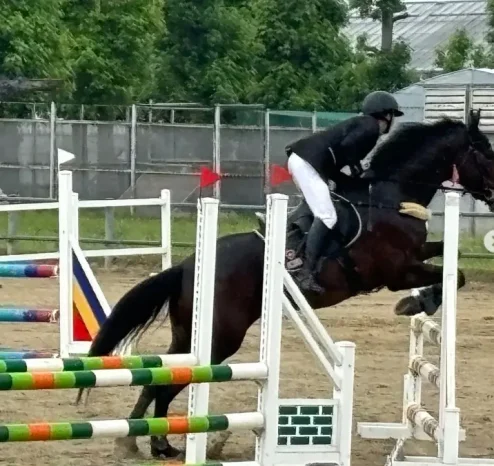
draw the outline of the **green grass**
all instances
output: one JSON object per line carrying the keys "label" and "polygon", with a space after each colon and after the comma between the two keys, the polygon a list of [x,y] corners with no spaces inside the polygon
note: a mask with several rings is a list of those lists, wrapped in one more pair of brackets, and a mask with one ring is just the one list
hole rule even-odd
{"label": "green grass", "polygon": [[[127,209],[115,209],[114,239],[160,241],[160,219],[136,214],[132,216]],[[18,213],[17,229],[15,235],[38,236],[57,236],[58,228],[57,211],[31,211]],[[196,213],[174,212],[172,214],[172,243],[194,243],[196,235]],[[81,209],[80,214],[80,238],[102,239],[105,235],[105,224],[102,209]],[[245,213],[221,212],[219,218],[219,234],[223,235],[231,233],[249,231],[256,227],[257,223],[253,213]],[[494,260],[486,259],[469,259],[461,258],[460,265],[467,274],[468,279],[485,280],[494,278]],[[57,246],[55,242],[31,240],[15,241],[14,253],[29,253],[55,251]],[[156,256],[131,256],[114,259],[114,265],[121,268],[130,265],[140,265],[151,268],[159,267],[160,259]],[[463,253],[486,253],[483,244],[483,238],[462,236],[460,248]],[[193,247],[176,247],[172,247],[174,263],[193,252]],[[0,213],[0,236],[7,236],[8,217],[6,213]],[[84,249],[95,249],[106,248],[102,243],[88,244],[81,241]],[[0,254],[7,254],[7,240],[0,239]],[[431,240],[441,239],[440,235],[430,235]],[[93,262],[100,265],[103,259],[97,259]],[[435,259],[433,263],[441,263],[441,259]],[[108,245],[110,249],[119,245]]]}
{"label": "green grass", "polygon": [[[156,241],[160,241],[160,219],[141,215],[131,215],[127,209],[115,209],[114,239]],[[56,237],[58,233],[58,211],[28,211],[17,213],[17,227],[14,236]],[[100,243],[84,244],[83,238],[101,239],[105,237],[105,226],[104,215],[101,209],[84,209],[80,211],[79,232],[83,249],[119,248],[119,245],[107,245]],[[188,213],[172,212],[172,242],[185,243],[195,243],[196,237],[196,214]],[[219,235],[252,230],[257,224],[254,214],[219,213]],[[45,252],[54,252],[57,247],[56,241],[24,240],[14,242],[14,254]],[[157,256],[131,256],[116,259],[115,263],[122,265],[137,264],[157,266],[160,260]],[[193,247],[172,247],[173,257],[174,262],[193,252]],[[0,212],[0,237],[7,237],[8,225],[8,215]],[[7,254],[7,239],[0,239],[0,254]],[[103,262],[97,259],[97,263]],[[135,246],[125,246],[126,248]]]}

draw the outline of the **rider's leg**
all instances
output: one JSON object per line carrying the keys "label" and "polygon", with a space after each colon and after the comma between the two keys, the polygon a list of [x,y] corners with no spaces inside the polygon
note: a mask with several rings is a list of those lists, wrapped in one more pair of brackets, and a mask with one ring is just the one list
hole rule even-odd
{"label": "rider's leg", "polygon": [[317,172],[312,166],[295,154],[291,154],[288,163],[288,167],[296,184],[302,192],[306,201],[315,217],[313,224],[307,236],[306,257],[302,268],[299,273],[300,287],[306,291],[313,291],[319,293],[323,293],[324,289],[318,285],[315,279],[316,267],[320,256],[323,250],[331,240],[339,243],[339,236],[337,230],[332,230],[337,220],[336,212],[332,202],[328,185],[322,179]]}

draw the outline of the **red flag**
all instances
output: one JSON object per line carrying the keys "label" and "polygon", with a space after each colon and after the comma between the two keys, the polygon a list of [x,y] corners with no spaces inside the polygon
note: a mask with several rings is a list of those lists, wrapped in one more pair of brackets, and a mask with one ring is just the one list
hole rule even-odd
{"label": "red flag", "polygon": [[200,186],[201,188],[206,187],[215,183],[219,180],[221,179],[221,175],[215,172],[214,172],[207,167],[201,167],[200,172]]}
{"label": "red flag", "polygon": [[286,168],[279,165],[273,164],[271,167],[271,174],[270,185],[275,186],[291,179],[291,176],[289,172]]}

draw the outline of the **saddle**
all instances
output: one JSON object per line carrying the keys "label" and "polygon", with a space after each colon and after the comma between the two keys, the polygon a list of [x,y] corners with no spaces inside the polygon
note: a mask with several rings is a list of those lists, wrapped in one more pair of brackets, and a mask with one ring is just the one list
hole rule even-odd
{"label": "saddle", "polygon": [[[356,205],[344,197],[334,192],[330,192],[337,215],[338,221],[334,228],[338,229],[344,241],[343,248],[343,257],[335,256],[337,245],[329,244],[327,250],[321,255],[321,259],[330,258],[338,260],[355,281],[356,266],[346,252],[359,238],[366,227],[364,218]],[[300,204],[289,214],[287,224],[285,266],[290,273],[296,272],[302,267],[304,258],[303,253],[305,246],[306,236],[312,225],[314,218],[311,209],[303,199]],[[407,202],[402,202],[398,210],[400,214],[427,221],[431,215],[429,210],[418,204]],[[264,237],[265,229],[265,215],[257,211],[256,216],[258,220],[260,234]],[[365,206],[365,212],[368,212],[369,208]],[[360,210],[364,209],[361,205]]]}
{"label": "saddle", "polygon": [[[314,218],[311,210],[304,199],[289,215],[287,223],[286,250],[286,258],[285,267],[290,272],[294,272],[300,269],[303,264],[303,251],[305,247],[306,236],[312,225]],[[355,206],[345,198],[331,191],[332,200],[337,214],[338,221],[334,228],[338,229],[344,239],[344,248],[346,249],[356,242],[362,233],[363,223],[361,215]],[[264,214],[258,212],[256,215],[259,225],[260,233],[264,236],[265,224],[265,218]],[[321,259],[334,256],[336,251],[336,246],[332,243],[322,255]]]}

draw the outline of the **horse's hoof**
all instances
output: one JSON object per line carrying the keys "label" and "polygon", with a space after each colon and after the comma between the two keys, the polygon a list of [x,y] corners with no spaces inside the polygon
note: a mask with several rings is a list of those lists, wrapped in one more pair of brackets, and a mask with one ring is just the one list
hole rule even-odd
{"label": "horse's hoof", "polygon": [[220,460],[222,452],[225,445],[231,435],[231,431],[222,431],[224,432],[219,432],[217,436],[213,440],[208,448],[207,455],[208,459],[213,460]]}
{"label": "horse's hoof", "polygon": [[116,455],[121,458],[125,458],[131,456],[137,456],[139,453],[139,449],[137,445],[137,441],[135,437],[126,437],[124,438],[120,438],[115,440],[114,444],[115,450]]}
{"label": "horse's hoof", "polygon": [[395,306],[394,311],[396,315],[403,316],[413,316],[421,313],[423,310],[421,305],[419,299],[413,296],[408,296],[399,300]]}
{"label": "horse's hoof", "polygon": [[185,460],[185,454],[180,450],[170,445],[165,446],[167,447],[161,448],[155,446],[151,446],[151,454],[153,458],[163,460],[175,460],[180,462]]}

